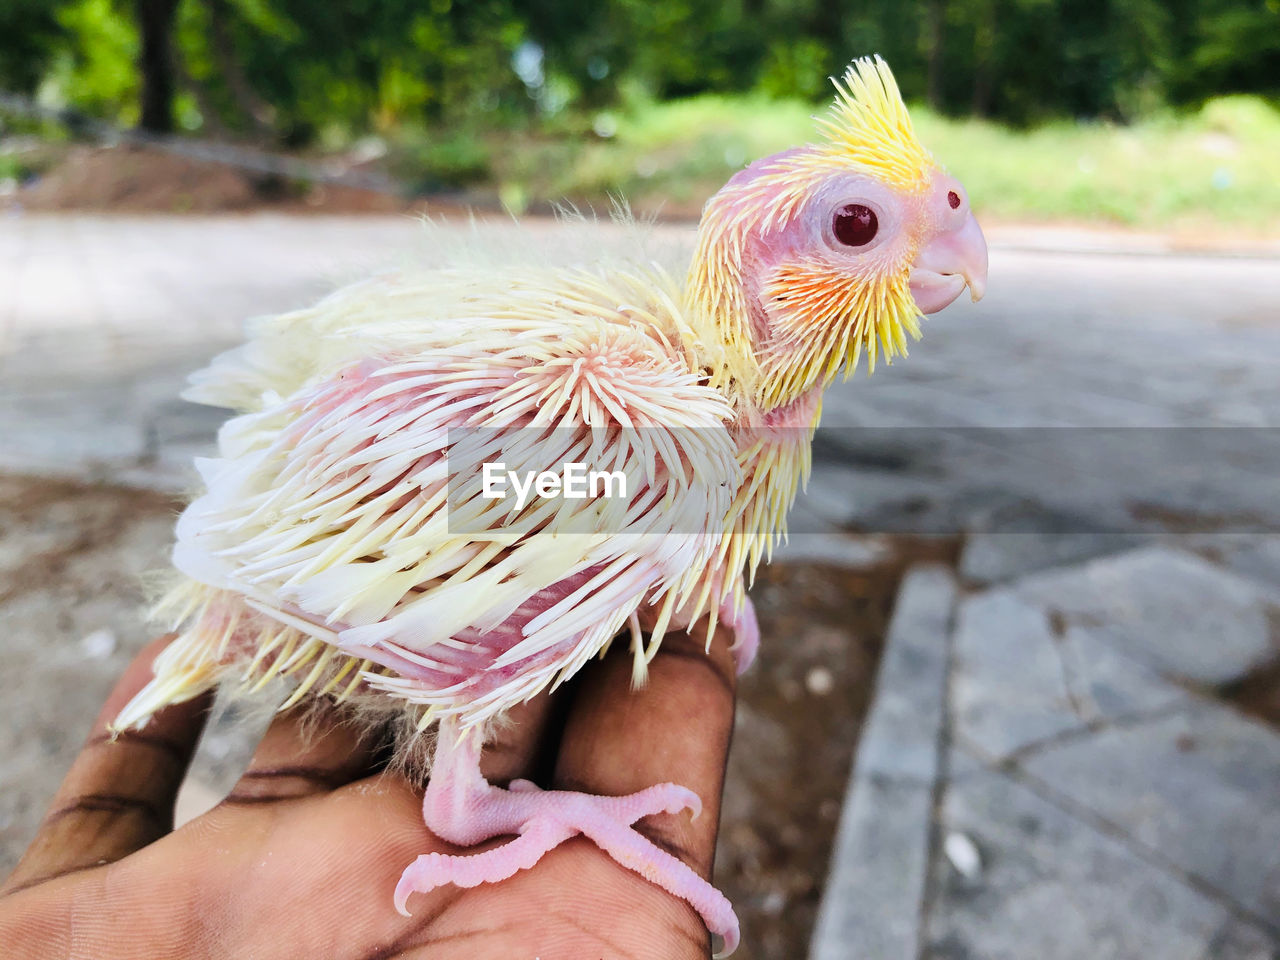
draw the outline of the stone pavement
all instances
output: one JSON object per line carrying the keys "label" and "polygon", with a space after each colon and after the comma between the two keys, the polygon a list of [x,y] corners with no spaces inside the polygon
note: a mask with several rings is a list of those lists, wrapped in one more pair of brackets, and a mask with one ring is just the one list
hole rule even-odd
{"label": "stone pavement", "polygon": [[[852,779],[813,958],[996,960],[1003,958],[1259,958],[1280,956],[1280,748],[1274,731],[1229,709],[1214,694],[1274,659],[1280,598],[1280,498],[1274,496],[1280,445],[1269,440],[1280,416],[1280,270],[1274,260],[1062,251],[993,244],[988,299],[931,318],[911,357],[868,380],[861,375],[830,393],[811,486],[792,516],[798,535],[779,557],[839,561],[876,550],[877,538],[850,538],[847,531],[950,534],[965,539],[958,570],[924,567],[909,575],[899,600],[876,699]],[[401,217],[22,218],[0,219],[0,470],[177,491],[188,483],[190,456],[207,451],[223,415],[176,399],[186,374],[238,340],[243,319],[304,304],[343,280],[433,256],[417,222]],[[29,594],[31,609],[3,611],[23,619],[32,648],[6,652],[5,694],[28,691],[1,752],[35,804],[59,727],[57,696],[100,699],[103,689],[83,690],[77,659],[102,658],[101,687],[121,666],[110,639],[138,629],[119,612],[132,603],[133,568],[155,562],[172,520],[163,501],[138,501],[147,523],[109,547],[120,568],[103,583],[101,569],[81,570],[57,517],[40,517],[23,536],[45,537],[69,558],[56,580]],[[104,538],[122,525],[114,506],[97,521]],[[23,559],[0,550],[0,573],[17,576]],[[688,228],[658,228],[664,241],[688,244]],[[17,821],[5,788],[0,834]]]}
{"label": "stone pavement", "polygon": [[1176,546],[1159,543],[1014,578],[962,593],[949,570],[924,566],[910,573],[901,592],[880,670],[877,697],[860,743],[810,960],[1141,960],[1271,960],[1280,954],[1280,736],[1274,728],[1242,715],[1211,694],[1277,657],[1280,579],[1254,580]]}

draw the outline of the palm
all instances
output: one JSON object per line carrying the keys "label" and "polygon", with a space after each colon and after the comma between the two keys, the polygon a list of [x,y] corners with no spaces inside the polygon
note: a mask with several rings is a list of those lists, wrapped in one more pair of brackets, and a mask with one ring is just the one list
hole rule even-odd
{"label": "palm", "polygon": [[[242,780],[222,804],[174,832],[164,822],[204,717],[201,703],[164,710],[145,732],[110,744],[97,732],[73,767],[25,858],[0,891],[0,942],[21,945],[17,958],[89,955],[100,958],[252,956],[261,960],[292,960],[298,956],[431,960],[481,960],[518,957],[545,960],[680,960],[707,956],[709,937],[692,907],[613,861],[592,843],[576,836],[502,883],[465,889],[450,885],[410,897],[410,919],[393,910],[392,893],[403,869],[423,852],[464,853],[429,833],[421,820],[421,791],[396,772],[378,769],[379,748],[337,723],[308,734],[299,715],[285,714],[269,730]],[[542,770],[547,785],[617,796],[663,781],[680,780],[701,795],[705,811],[695,824],[687,814],[652,816],[637,824],[656,842],[705,874],[710,870],[725,757],[732,720],[732,668],[723,639],[705,656],[696,630],[693,638],[668,637],[645,689],[630,691],[628,660],[611,657],[595,665],[561,705],[562,726],[550,722],[552,704],[534,702],[506,743],[485,754],[485,775],[497,781]],[[146,680],[148,664],[139,659],[103,709],[101,724]]]}
{"label": "palm", "polygon": [[[403,918],[391,907],[391,893],[405,865],[420,852],[461,852],[427,832],[420,821],[419,796],[404,779],[388,773],[357,781],[325,796],[219,808],[153,847],[154,854],[191,864],[188,844],[200,845],[209,832],[252,840],[228,859],[238,866],[215,879],[231,889],[209,892],[213,899],[236,896],[260,903],[274,919],[280,950],[262,954],[257,914],[246,917],[235,937],[258,947],[253,956],[278,957],[314,956],[478,960],[529,956],[549,960],[605,956],[611,958],[698,958],[707,956],[707,934],[694,910],[613,861],[593,844],[578,837],[565,843],[532,867],[499,884],[463,889],[449,886],[410,899],[411,918]],[[240,866],[256,860],[261,864],[255,872]],[[267,850],[280,868],[262,861]]]}

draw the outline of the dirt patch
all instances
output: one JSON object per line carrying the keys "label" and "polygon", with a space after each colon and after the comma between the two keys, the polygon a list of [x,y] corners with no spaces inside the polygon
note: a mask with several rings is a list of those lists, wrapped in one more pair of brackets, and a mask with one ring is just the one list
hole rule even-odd
{"label": "dirt patch", "polygon": [[390,194],[332,184],[309,184],[135,146],[98,147],[76,146],[44,174],[9,197],[8,202],[28,210],[193,213],[270,209],[298,213],[379,213],[409,211],[416,206],[410,201]]}
{"label": "dirt patch", "polygon": [[7,873],[28,843],[41,814],[76,753],[108,691],[151,631],[142,618],[144,600],[140,584],[144,572],[163,563],[177,509],[171,498],[150,492],[40,478],[0,476],[0,622],[3,626],[4,667],[0,671],[0,827],[0,877]]}
{"label": "dirt patch", "polygon": [[180,504],[174,498],[151,491],[46,478],[0,476],[0,569],[0,603],[66,576],[75,560],[118,545],[132,527],[142,521],[175,517]]}
{"label": "dirt patch", "polygon": [[1221,696],[1244,713],[1268,723],[1280,730],[1280,660],[1252,671],[1244,677],[1220,691]]}
{"label": "dirt patch", "polygon": [[1267,610],[1271,643],[1276,655],[1274,659],[1255,668],[1239,679],[1218,689],[1218,695],[1244,713],[1280,729],[1280,607],[1272,605]]}
{"label": "dirt patch", "polygon": [[776,564],[762,569],[752,593],[761,624],[762,640],[758,662],[741,680],[735,741],[730,758],[715,879],[734,905],[743,924],[743,944],[738,955],[747,960],[791,960],[806,954],[827,872],[833,840],[863,720],[873,696],[876,673],[897,589],[906,568],[919,561],[954,565],[959,551],[959,538],[900,538],[889,541],[889,549],[876,565],[854,570],[821,564]]}

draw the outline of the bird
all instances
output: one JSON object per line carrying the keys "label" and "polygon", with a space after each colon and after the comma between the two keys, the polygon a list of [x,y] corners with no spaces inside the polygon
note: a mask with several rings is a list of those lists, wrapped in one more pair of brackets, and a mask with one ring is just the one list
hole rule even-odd
{"label": "bird", "polygon": [[664,635],[706,619],[708,639],[727,625],[739,672],[753,661],[760,635],[746,587],[785,533],[786,515],[808,475],[824,389],[864,365],[890,364],[921,336],[921,318],[947,307],[967,288],[976,302],[986,289],[988,249],[964,188],[919,142],[893,73],[879,56],[856,59],[834,83],[835,97],[812,142],[754,161],[706,202],[685,276],[637,252],[565,264],[457,264],[390,271],[339,289],[308,308],[253,322],[246,342],[193,375],[186,399],[234,410],[218,434],[217,455],[195,461],[201,486],[176,523],[172,582],[154,611],[177,635],[154,664],[154,676],[113,721],[116,731],[140,727],[159,709],[233,680],[247,692],[283,677],[292,688],[282,707],[329,697],[368,717],[399,717],[412,736],[434,734],[422,816],[433,833],[463,847],[505,834],[515,838],[481,853],[424,855],[407,865],[393,895],[404,914],[412,895],[444,885],[499,882],[579,833],[694,907],[730,953],[741,938],[732,905],[713,885],[632,829],[643,815],[701,809],[696,793],[667,782],[624,798],[542,789],[525,780],[496,787],[480,775],[480,751],[511,708],[563,683],[616,642],[629,644],[634,684],[641,684]]}

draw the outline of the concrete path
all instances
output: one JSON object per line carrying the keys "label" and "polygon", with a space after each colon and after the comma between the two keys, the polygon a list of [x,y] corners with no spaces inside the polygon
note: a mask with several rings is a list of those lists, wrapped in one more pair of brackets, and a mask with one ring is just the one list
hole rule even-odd
{"label": "concrete path", "polygon": [[205,449],[225,413],[184,403],[177,397],[187,375],[216,353],[239,342],[245,319],[309,303],[344,280],[361,277],[410,253],[421,229],[411,218],[293,219],[279,217],[157,218],[23,217],[0,220],[0,468],[174,487],[183,486],[191,453]]}
{"label": "concrete path", "polygon": [[[1055,252],[994,246],[988,297],[977,307],[961,302],[926,323],[926,337],[906,360],[868,380],[861,375],[830,393],[817,458],[821,468],[794,523],[800,531],[837,525],[905,532],[1052,528],[1056,532],[1158,531],[1174,513],[1187,529],[1275,530],[1270,480],[1280,469],[1280,444],[1264,442],[1280,411],[1280,271],[1275,260]],[[429,261],[456,236],[445,231],[430,235],[408,217],[304,218],[261,216],[197,218],[9,217],[0,226],[0,469],[88,476],[173,489],[185,486],[191,454],[205,450],[223,414],[177,400],[185,375],[240,339],[244,319],[308,303],[341,282],[383,267]],[[690,243],[690,228],[656,228],[657,241],[676,247]],[[530,227],[554,249],[564,231],[537,221]],[[512,228],[497,224],[489,236],[500,241]]]}

